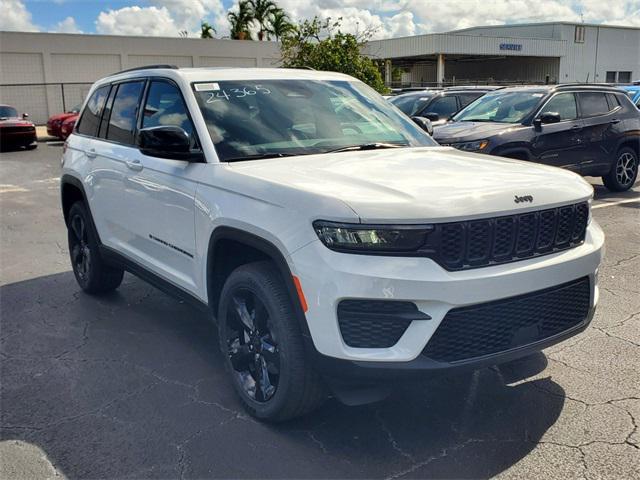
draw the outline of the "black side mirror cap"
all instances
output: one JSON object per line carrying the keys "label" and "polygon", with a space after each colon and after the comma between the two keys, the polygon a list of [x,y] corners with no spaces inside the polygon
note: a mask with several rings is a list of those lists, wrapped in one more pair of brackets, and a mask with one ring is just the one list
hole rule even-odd
{"label": "black side mirror cap", "polygon": [[428,112],[424,114],[423,117],[431,121],[432,122],[436,122],[440,120],[440,117],[438,113],[430,112]]}
{"label": "black side mirror cap", "polygon": [[29,118],[29,114],[27,113],[23,113],[22,116],[23,119],[25,119]]}
{"label": "black side mirror cap", "polygon": [[411,119],[421,128],[428,134],[431,136],[433,135],[433,126],[431,121],[427,118],[419,116],[412,116]]}
{"label": "black side mirror cap", "polygon": [[544,112],[534,119],[533,123],[535,127],[539,128],[541,125],[546,124],[558,123],[561,121],[561,117],[559,113],[555,112]]}
{"label": "black side mirror cap", "polygon": [[176,126],[156,126],[139,130],[138,143],[141,152],[146,155],[164,158],[198,162],[204,160],[202,152],[191,150],[191,139],[188,133],[180,127]]}

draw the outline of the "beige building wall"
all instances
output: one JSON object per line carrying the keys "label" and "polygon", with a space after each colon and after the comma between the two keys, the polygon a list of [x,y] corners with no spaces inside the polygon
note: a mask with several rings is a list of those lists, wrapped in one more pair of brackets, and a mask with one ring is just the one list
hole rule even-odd
{"label": "beige building wall", "polygon": [[0,103],[13,104],[20,112],[28,112],[36,123],[45,123],[50,115],[62,111],[62,93],[60,83],[64,83],[65,107],[69,109],[84,99],[91,83],[102,77],[125,69],[152,64],[171,64],[180,67],[268,67],[277,66],[279,62],[279,45],[274,42],[267,42],[185,38],[143,37],[67,34],[10,32],[0,32]]}

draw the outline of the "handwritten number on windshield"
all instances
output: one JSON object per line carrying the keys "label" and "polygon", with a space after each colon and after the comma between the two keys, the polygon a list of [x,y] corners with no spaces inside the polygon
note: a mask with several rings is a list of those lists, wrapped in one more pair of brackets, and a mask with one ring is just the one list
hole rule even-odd
{"label": "handwritten number on windshield", "polygon": [[208,97],[205,103],[212,103],[224,100],[229,101],[235,98],[242,98],[255,95],[259,93],[266,95],[271,94],[271,90],[260,85],[256,85],[252,88],[248,87],[238,88],[232,88],[228,91],[224,89],[214,92],[208,92]]}

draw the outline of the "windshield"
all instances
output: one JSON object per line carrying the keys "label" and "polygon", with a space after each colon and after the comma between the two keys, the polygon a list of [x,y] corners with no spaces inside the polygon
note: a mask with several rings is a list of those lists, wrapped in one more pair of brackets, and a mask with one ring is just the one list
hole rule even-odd
{"label": "windshield", "polygon": [[389,101],[407,115],[412,116],[417,112],[422,110],[431,99],[433,95],[425,93],[418,95],[412,94],[408,95],[404,95],[393,98]]}
{"label": "windshield", "polygon": [[8,106],[0,106],[0,118],[18,117],[18,114],[16,109],[12,107]]}
{"label": "windshield", "polygon": [[399,146],[432,146],[437,145],[424,131],[390,105],[369,87],[359,82],[340,81],[290,80],[267,80],[263,81],[225,81],[193,84],[193,88],[212,140],[221,161],[230,161],[261,157],[323,153],[347,147],[373,144]]}
{"label": "windshield", "polygon": [[489,93],[481,97],[470,104],[453,117],[453,121],[481,121],[490,122],[521,123],[532,111],[537,106],[541,99],[545,96],[545,92],[535,91],[500,92]]}

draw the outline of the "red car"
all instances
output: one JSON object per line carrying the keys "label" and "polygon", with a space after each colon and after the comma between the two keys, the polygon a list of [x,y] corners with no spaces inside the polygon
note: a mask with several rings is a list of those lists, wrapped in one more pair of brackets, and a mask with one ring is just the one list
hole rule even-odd
{"label": "red car", "polygon": [[60,136],[64,141],[71,134],[78,119],[79,114],[75,114],[66,118],[62,123],[60,130]]}
{"label": "red car", "polygon": [[78,115],[81,105],[77,105],[70,110],[64,113],[57,114],[50,117],[47,122],[47,131],[48,135],[55,137],[64,139],[61,129],[63,122],[70,117]]}
{"label": "red car", "polygon": [[19,116],[17,111],[14,107],[6,105],[0,105],[0,147],[3,149],[10,147],[25,147],[29,149],[37,148],[37,141],[35,125],[31,122],[26,120],[28,114],[23,114]]}

